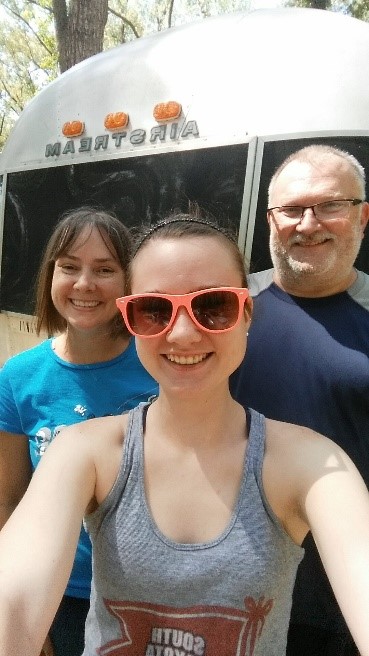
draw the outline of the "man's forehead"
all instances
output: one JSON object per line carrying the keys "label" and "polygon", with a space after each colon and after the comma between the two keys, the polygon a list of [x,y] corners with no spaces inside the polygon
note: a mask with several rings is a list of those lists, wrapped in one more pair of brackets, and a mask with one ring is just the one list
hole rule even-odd
{"label": "man's forehead", "polygon": [[281,172],[277,179],[290,178],[302,178],[309,177],[319,179],[322,177],[340,176],[340,175],[349,173],[353,175],[352,168],[348,162],[342,158],[334,156],[324,157],[320,157],[306,161],[302,160],[294,160],[287,165]]}
{"label": "man's forehead", "polygon": [[277,193],[282,192],[287,189],[292,190],[305,189],[309,186],[319,188],[329,187],[330,186],[335,187],[342,182],[346,188],[352,184],[353,191],[358,188],[358,182],[352,167],[346,161],[341,158],[335,157],[321,158],[315,160],[305,161],[295,160],[291,162],[284,168],[276,179],[272,189],[273,196]]}

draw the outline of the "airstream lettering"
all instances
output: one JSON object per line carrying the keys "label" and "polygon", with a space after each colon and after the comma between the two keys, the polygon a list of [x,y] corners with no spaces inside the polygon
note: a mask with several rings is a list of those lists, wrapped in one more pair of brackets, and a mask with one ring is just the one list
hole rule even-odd
{"label": "airstream lettering", "polygon": [[[313,142],[328,143],[352,152],[369,171],[369,24],[337,13],[312,9],[284,8],[230,14],[163,31],[96,55],[67,71],[38,94],[22,112],[0,157],[0,228],[1,262],[0,331],[0,361],[38,341],[34,333],[32,287],[43,248],[61,212],[87,203],[114,211],[126,225],[133,226],[160,218],[174,208],[186,210],[192,200],[234,229],[253,271],[270,267],[266,213],[267,184],[274,170],[289,153]],[[366,236],[357,263],[360,268],[369,272],[369,250]],[[301,48],[301,30],[314,36],[314,49]]]}
{"label": "airstream lettering", "polygon": [[[116,148],[120,148],[123,141],[128,137],[130,145],[138,145],[144,143],[146,139],[146,131],[141,129],[136,129],[127,134],[127,131],[114,133],[110,135],[106,134],[95,137],[94,146],[92,137],[84,138],[80,138],[79,142],[71,139],[66,142],[63,148],[61,142],[50,143],[46,144],[45,153],[45,157],[56,157],[77,152],[89,152],[92,148],[96,151],[100,149],[107,150],[110,141],[113,141]],[[196,120],[191,120],[181,126],[179,123],[173,123],[169,125],[160,125],[151,128],[149,139],[150,143],[154,144],[159,141],[164,142],[168,139],[171,140],[176,140],[180,137],[186,139],[192,136],[199,137],[199,130]]]}

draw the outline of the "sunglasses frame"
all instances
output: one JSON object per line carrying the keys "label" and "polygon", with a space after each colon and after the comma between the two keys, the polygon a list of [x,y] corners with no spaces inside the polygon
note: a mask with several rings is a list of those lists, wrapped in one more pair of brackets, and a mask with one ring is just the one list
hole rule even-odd
{"label": "sunglasses frame", "polygon": [[[197,328],[207,333],[214,334],[220,334],[228,332],[236,327],[241,320],[246,302],[250,296],[248,288],[223,287],[204,289],[186,294],[175,295],[156,293],[133,294],[116,299],[116,304],[122,315],[126,326],[130,333],[136,337],[147,339],[161,336],[170,330],[177,316],[179,308],[184,307]],[[232,326],[222,330],[218,329],[212,330],[205,327],[198,321],[194,315],[191,304],[194,299],[199,296],[221,291],[234,293],[238,300],[238,315],[235,322]],[[158,333],[147,335],[137,333],[130,327],[127,312],[128,303],[141,298],[157,298],[170,301],[172,306],[172,315],[167,325]]]}

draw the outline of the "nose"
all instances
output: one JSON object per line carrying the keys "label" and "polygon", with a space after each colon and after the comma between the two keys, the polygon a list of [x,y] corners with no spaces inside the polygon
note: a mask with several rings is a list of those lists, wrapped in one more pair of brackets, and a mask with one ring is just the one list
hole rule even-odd
{"label": "nose", "polygon": [[299,222],[296,226],[296,232],[302,232],[308,234],[316,231],[317,225],[321,225],[319,220],[316,216],[313,207],[308,207],[303,210],[302,216]]}
{"label": "nose", "polygon": [[200,342],[202,338],[201,330],[196,326],[185,308],[179,308],[177,314],[171,327],[167,334],[166,338],[169,343],[177,343]]}
{"label": "nose", "polygon": [[96,286],[94,280],[93,273],[87,270],[81,270],[78,275],[74,284],[74,287],[79,290],[88,291],[94,290]]}

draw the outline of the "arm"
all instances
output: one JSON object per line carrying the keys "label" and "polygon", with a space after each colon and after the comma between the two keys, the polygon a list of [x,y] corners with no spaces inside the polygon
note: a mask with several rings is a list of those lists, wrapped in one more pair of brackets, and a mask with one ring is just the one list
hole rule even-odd
{"label": "arm", "polygon": [[65,589],[70,573],[80,532],[81,521],[86,508],[94,493],[96,480],[94,456],[90,440],[82,439],[84,432],[77,427],[65,429],[49,448],[32,479],[27,492],[2,530],[0,536],[0,656],[19,653],[23,656],[39,656],[44,641]]}
{"label": "arm", "polygon": [[273,509],[295,543],[301,544],[307,532],[311,530],[335,595],[354,639],[362,656],[369,656],[369,495],[365,485],[355,466],[345,452],[331,440],[303,427],[267,419],[267,446],[263,469],[263,480],[266,493]]}
{"label": "arm", "polygon": [[11,434],[0,430],[0,529],[1,529],[23,496],[27,488],[31,478],[32,471],[29,450],[28,439],[25,435]]}
{"label": "arm", "polygon": [[369,625],[368,621],[369,605],[369,496],[365,484],[348,456],[335,445],[327,462],[326,471],[313,482],[305,498],[304,510],[324,566],[336,597],[357,646],[362,656],[369,656]]}

